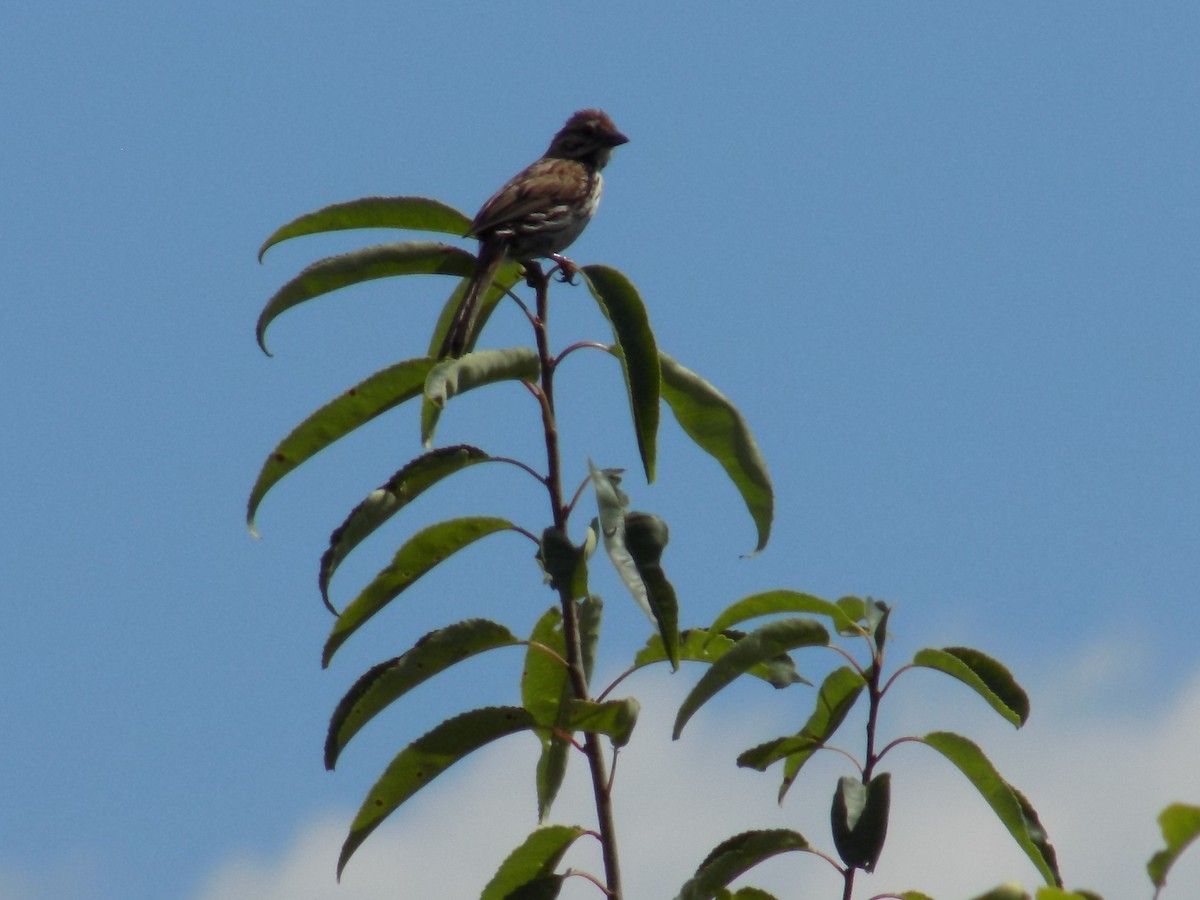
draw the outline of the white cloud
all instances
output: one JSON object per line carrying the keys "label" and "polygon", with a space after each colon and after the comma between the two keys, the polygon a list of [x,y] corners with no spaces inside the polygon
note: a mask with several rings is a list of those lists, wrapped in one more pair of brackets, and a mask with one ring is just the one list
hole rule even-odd
{"label": "white cloud", "polygon": [[[947,703],[915,705],[927,689],[898,691],[899,721],[915,732],[946,727],[976,739],[1004,774],[1033,800],[1056,846],[1068,885],[1096,889],[1111,899],[1151,896],[1143,864],[1159,843],[1155,816],[1170,801],[1200,802],[1200,787],[1193,778],[1196,748],[1200,746],[1200,675],[1167,708],[1118,721],[1070,717],[1062,694],[1048,696],[1022,733],[999,724],[976,697],[951,684]],[[701,711],[675,745],[667,737],[681,686],[646,680],[629,689],[643,700],[642,723],[618,767],[616,803],[627,896],[635,900],[669,899],[711,847],[728,835],[753,827],[795,827],[819,847],[829,847],[827,801],[841,763],[835,754],[824,754],[806,770],[781,809],[774,802],[779,769],[763,775],[734,768],[733,759],[742,748],[787,728],[771,726],[796,707],[789,694],[740,693],[755,700],[731,712]],[[305,826],[280,859],[230,859],[216,870],[195,900],[365,900],[475,897],[504,856],[533,826],[529,741],[495,745],[465,772],[447,774],[367,840],[349,864],[341,886],[334,884],[333,866],[352,813],[332,813]],[[894,805],[891,832],[876,876],[860,876],[860,896],[912,887],[952,900],[1012,879],[1035,885],[1035,873],[973,789],[939,755],[917,745],[904,745],[887,758],[885,768],[894,773]],[[790,900],[836,896],[841,884],[827,864],[811,855],[792,855],[770,861],[749,880]],[[583,767],[576,764],[552,820],[590,825]],[[1184,859],[1163,900],[1200,896],[1200,862]],[[569,865],[599,871],[598,853],[582,841],[568,858]],[[1093,660],[1084,653],[1075,675],[1064,675],[1063,684],[1092,682]],[[577,878],[562,893],[564,900],[598,897],[594,887]]]}

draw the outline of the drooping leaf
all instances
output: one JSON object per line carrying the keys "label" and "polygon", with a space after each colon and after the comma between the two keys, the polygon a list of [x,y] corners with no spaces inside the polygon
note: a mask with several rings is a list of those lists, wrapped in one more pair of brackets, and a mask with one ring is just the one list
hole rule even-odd
{"label": "drooping leaf", "polygon": [[640,711],[640,704],[633,698],[600,702],[577,700],[573,699],[568,704],[569,713],[566,724],[571,731],[580,731],[603,734],[609,737],[615,747],[621,747],[628,743]]}
{"label": "drooping leaf", "polygon": [[861,780],[849,777],[840,778],[834,796],[831,812],[831,827],[835,845],[842,860],[849,867],[873,871],[881,854],[887,831],[890,808],[890,773],[881,773],[864,784]]}
{"label": "drooping leaf", "polygon": [[736,407],[710,384],[660,351],[662,382],[662,395],[684,431],[700,448],[714,457],[721,465],[741,495],[756,526],[758,538],[754,553],[761,552],[769,540],[774,508],[773,490],[764,459],[748,426]]}
{"label": "drooping leaf", "polygon": [[[565,664],[566,651],[562,611],[557,607],[550,607],[538,620],[531,633],[521,680],[522,705],[542,728],[537,732],[542,745],[536,772],[536,781],[539,821],[545,821],[565,777],[570,746],[566,740],[555,734],[555,730],[566,731],[567,703],[573,693]],[[544,651],[543,646],[553,652],[557,658]]]}
{"label": "drooping leaf", "polygon": [[398,550],[392,561],[346,608],[337,619],[324,647],[322,665],[326,668],[337,649],[363,624],[430,570],[461,549],[488,535],[516,528],[510,521],[495,517],[463,517],[434,524],[417,533]]}
{"label": "drooping leaf", "polygon": [[825,616],[831,619],[835,630],[841,635],[864,634],[863,629],[836,604],[811,595],[790,590],[773,590],[748,596],[737,601],[720,613],[711,626],[711,632],[718,633],[747,620],[767,615],[805,613]]}
{"label": "drooping leaf", "polygon": [[1147,871],[1156,891],[1165,885],[1167,875],[1171,867],[1188,846],[1200,836],[1200,806],[1177,803],[1165,808],[1157,818],[1166,846],[1151,857],[1147,864]]}
{"label": "drooping leaf", "polygon": [[711,666],[685,699],[677,715],[673,735],[677,740],[687,720],[707,701],[752,666],[801,646],[826,645],[830,639],[827,630],[812,619],[794,618],[772,622],[748,634]]}
{"label": "drooping leaf", "polygon": [[506,627],[485,619],[468,619],[426,634],[410,650],[398,657],[374,666],[356,682],[339,703],[331,719],[325,746],[325,767],[332,770],[340,754],[351,738],[379,713],[408,691],[439,673],[468,658],[496,648],[516,645],[520,642]]}
{"label": "drooping leaf", "polygon": [[695,874],[682,888],[676,900],[709,900],[736,878],[763,861],[781,853],[799,851],[810,851],[810,845],[800,833],[786,829],[771,829],[746,832],[727,839],[713,849],[698,868]]}
{"label": "drooping leaf", "polygon": [[[689,629],[681,632],[678,654],[680,660],[713,663],[727,653],[742,635],[737,638],[724,634],[714,634],[706,629]],[[797,673],[794,661],[786,653],[746,669],[744,674],[762,679],[777,689],[806,681]],[[637,654],[630,671],[659,662],[669,661],[660,634],[649,637],[646,645]]]}
{"label": "drooping leaf", "polygon": [[982,697],[1005,719],[1019,728],[1026,722],[1030,711],[1029,698],[1005,666],[991,657],[977,650],[964,647],[948,647],[943,649],[924,648],[914,656],[913,665],[937,670],[952,676],[971,688]]}
{"label": "drooping leaf", "polygon": [[408,241],[382,244],[319,260],[302,270],[300,274],[283,285],[270,299],[260,314],[256,327],[256,338],[263,352],[271,355],[265,343],[265,332],[275,318],[292,307],[341,288],[385,277],[419,274],[437,274],[466,277],[474,271],[475,257],[464,249],[438,242],[426,241]]}
{"label": "drooping leaf", "polygon": [[892,607],[881,601],[869,599],[865,606],[867,624],[871,639],[874,643],[878,653],[882,653],[888,636],[887,627]]}
{"label": "drooping leaf", "polygon": [[286,475],[320,451],[365,423],[408,400],[421,395],[427,375],[435,364],[434,360],[419,358],[405,361],[381,370],[314,412],[290,433],[270,454],[261,469],[249,499],[246,521],[254,534],[254,518],[258,507],[265,494]]}
{"label": "drooping leaf", "polygon": [[431,444],[441,412],[451,398],[477,388],[504,381],[536,382],[541,371],[537,353],[529,347],[516,347],[503,350],[484,350],[466,354],[460,358],[441,360],[429,373],[424,390],[427,402],[422,409],[422,442],[426,447]]}
{"label": "drooping leaf", "polygon": [[588,833],[586,829],[576,826],[551,825],[537,828],[503,862],[480,896],[480,900],[509,900],[515,891],[532,882],[552,874],[571,845],[581,836]]}
{"label": "drooping leaf", "polygon": [[468,711],[445,721],[409,745],[396,756],[367,795],[356,816],[341,850],[337,866],[337,874],[339,879],[349,859],[366,838],[396,809],[432,780],[461,759],[490,742],[506,735],[534,728],[536,723],[525,709],[514,707],[494,707]]}
{"label": "drooping leaf", "polygon": [[550,580],[550,584],[555,590],[564,591],[572,599],[581,599],[588,596],[587,560],[589,551],[586,543],[582,546],[575,546],[564,531],[554,526],[544,529],[539,548],[538,559]]}
{"label": "drooping leaf", "polygon": [[963,773],[984,798],[1020,848],[1033,863],[1047,885],[1062,887],[1062,882],[1052,852],[1048,853],[1045,832],[1035,818],[1030,817],[1032,808],[998,773],[979,747],[964,737],[950,732],[933,732],[920,739],[941,753]]}
{"label": "drooping leaf", "polygon": [[660,413],[659,404],[662,381],[658,351],[645,306],[636,289],[623,273],[605,266],[591,265],[581,268],[585,283],[611,325],[616,343],[615,354],[621,363],[626,383],[637,441],[647,480],[651,484],[655,478],[657,435]]}
{"label": "drooping leaf", "polygon": [[678,601],[673,587],[666,577],[660,562],[662,554],[669,540],[669,531],[665,522],[659,517],[644,513],[632,512],[625,515],[625,545],[631,556],[645,590],[648,602],[673,670],[677,670],[679,661]]}
{"label": "drooping leaf", "polygon": [[367,197],[331,205],[299,217],[276,230],[264,243],[257,254],[260,262],[268,249],[285,240],[297,237],[340,230],[370,228],[392,228],[464,235],[470,226],[470,218],[458,210],[431,198],[408,196]]}
{"label": "drooping leaf", "polygon": [[352,550],[402,508],[435,484],[455,473],[476,464],[494,460],[480,448],[467,445],[457,445],[431,451],[412,461],[397,472],[382,486],[374,491],[352,511],[345,521],[331,535],[329,545],[321,559],[318,581],[323,600],[328,608],[336,614],[329,600],[328,589],[330,581],[337,568]]}
{"label": "drooping leaf", "polygon": [[596,595],[588,595],[579,604],[579,625],[582,661],[586,682],[591,683],[598,648],[603,612],[603,599]]}
{"label": "drooping leaf", "polygon": [[646,588],[636,564],[625,543],[625,511],[629,504],[629,498],[620,488],[620,470],[599,469],[589,459],[589,471],[598,506],[600,531],[606,551],[625,586],[652,623],[656,621]]}
{"label": "drooping leaf", "polygon": [[836,732],[855,703],[865,685],[863,677],[851,667],[843,666],[829,673],[818,690],[814,711],[802,729],[795,735],[776,739],[752,748],[739,756],[737,765],[762,771],[781,759],[786,761],[784,776],[778,795],[781,803],[803,766]]}

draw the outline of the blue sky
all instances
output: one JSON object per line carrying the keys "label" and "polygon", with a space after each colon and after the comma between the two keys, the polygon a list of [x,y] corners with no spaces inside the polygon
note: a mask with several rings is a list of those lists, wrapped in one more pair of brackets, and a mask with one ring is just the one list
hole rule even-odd
{"label": "blue sky", "polygon": [[[242,524],[246,496],[266,452],[309,411],[382,366],[420,353],[447,286],[432,279],[370,286],[294,309],[271,328],[272,360],[254,346],[253,321],[273,290],[312,259],[387,238],[375,232],[289,242],[256,264],[255,249],[278,224],[328,203],[374,194],[431,194],[469,212],[539,152],[573,109],[601,105],[631,138],[610,166],[602,210],[571,256],[622,268],[643,292],[661,347],[720,387],[747,415],[773,473],[779,507],[772,546],[752,561],[753,528],[717,469],[667,425],[654,487],[640,482],[619,379],[608,360],[582,358],[562,386],[579,406],[564,416],[568,465],[628,466],[634,503],[668,518],[673,539],[665,561],[692,624],[750,592],[785,586],[829,596],[867,594],[896,602],[897,655],[925,645],[971,644],[1004,659],[1033,692],[1034,720],[1000,755],[1050,792],[1069,880],[1111,890],[1088,866],[1122,861],[1138,894],[1157,809],[1169,799],[1200,801],[1190,766],[1155,754],[1196,743],[1196,585],[1200,583],[1200,311],[1199,8],[1187,2],[971,5],[759,4],[706,11],[690,4],[191,4],[56,5],[10,0],[0,12],[0,252],[7,326],[0,333],[5,513],[0,550],[0,772],[0,896],[6,900],[275,896],[292,861],[313,856],[312,896],[376,897],[365,878],[334,893],[333,852],[316,838],[348,817],[397,746],[476,699],[512,703],[508,682],[483,665],[419,698],[326,774],[319,758],[327,714],[358,673],[440,623],[484,613],[525,628],[550,601],[519,538],[495,538],[429,578],[405,609],[379,618],[321,672],[318,652],[330,625],[315,589],[316,560],[329,533],[354,503],[420,450],[411,412],[378,422],[284,481],[263,504],[256,542]],[[542,512],[516,476],[477,471],[431,496],[348,561],[333,588],[342,603],[416,526],[455,514],[506,514],[540,530]],[[537,457],[537,442],[511,426],[530,410],[513,392],[468,398],[446,415],[439,437]],[[608,572],[595,585],[609,600],[608,672],[643,641],[645,624]],[[560,291],[555,319],[560,341],[606,334],[583,292]],[[1062,787],[1093,796],[1118,777],[1125,789],[1110,845]],[[724,708],[732,714],[782,715],[776,700],[747,690]],[[1080,782],[1079,745],[1128,767]],[[510,311],[488,333],[495,347],[526,340]],[[532,823],[518,821],[483,860],[487,871]],[[633,688],[677,700],[679,685],[660,675]],[[496,758],[524,778],[527,749],[514,744]],[[373,838],[382,854],[412,837],[403,829]],[[684,873],[714,841],[679,851]],[[777,817],[764,779],[757,812]],[[998,871],[1031,881],[1019,858]],[[259,882],[236,881],[250,859]]]}

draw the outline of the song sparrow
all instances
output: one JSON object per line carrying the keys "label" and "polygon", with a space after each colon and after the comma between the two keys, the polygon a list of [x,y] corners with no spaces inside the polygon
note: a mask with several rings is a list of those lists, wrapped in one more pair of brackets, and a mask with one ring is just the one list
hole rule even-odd
{"label": "song sparrow", "polygon": [[551,142],[544,155],[506,183],[480,209],[465,236],[478,238],[480,245],[475,271],[438,353],[439,357],[460,357],[469,344],[474,329],[478,306],[500,266],[507,260],[524,261],[548,257],[569,270],[573,265],[559,254],[579,236],[594,214],[601,194],[602,180],[600,173],[610,159],[614,148],[629,141],[602,110],[586,109],[574,113]]}

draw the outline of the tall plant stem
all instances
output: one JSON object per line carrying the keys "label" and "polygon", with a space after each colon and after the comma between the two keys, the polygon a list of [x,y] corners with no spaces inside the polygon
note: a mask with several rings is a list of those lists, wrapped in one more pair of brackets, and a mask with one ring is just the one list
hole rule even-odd
{"label": "tall plant stem", "polygon": [[[563,498],[559,444],[554,395],[555,360],[550,351],[548,331],[548,298],[549,280],[539,267],[527,266],[528,282],[535,290],[537,299],[535,330],[541,369],[540,391],[547,458],[547,485],[555,527],[566,535],[569,512]],[[623,900],[609,777],[601,741],[597,734],[585,732],[584,751],[589,764],[606,876],[606,889],[612,900]],[[558,589],[563,618],[567,662],[574,695],[578,700],[590,700],[590,691],[584,666],[577,604],[568,585],[560,585]]]}

